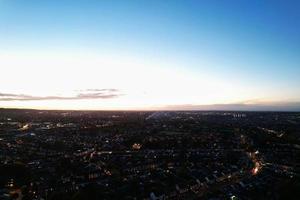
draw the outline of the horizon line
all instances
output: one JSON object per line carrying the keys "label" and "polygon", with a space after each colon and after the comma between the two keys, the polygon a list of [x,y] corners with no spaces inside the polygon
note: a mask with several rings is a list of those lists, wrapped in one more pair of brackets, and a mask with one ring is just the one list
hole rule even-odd
{"label": "horizon line", "polygon": [[[183,112],[188,111],[211,112],[266,112],[300,112],[300,102],[297,102],[297,104],[293,106],[286,106],[289,108],[284,108],[284,106],[272,105],[253,104],[249,105],[245,104],[223,104],[201,105],[197,105],[186,107],[186,105],[180,108],[173,106],[167,106],[148,108],[128,108],[124,109],[120,108],[114,109],[86,109],[71,109],[49,108],[43,108],[21,107],[0,107],[0,110],[25,110],[48,111],[67,111],[71,112],[75,111],[90,112],[143,112]],[[232,107],[236,105],[238,107]],[[215,106],[215,108],[211,107]]]}

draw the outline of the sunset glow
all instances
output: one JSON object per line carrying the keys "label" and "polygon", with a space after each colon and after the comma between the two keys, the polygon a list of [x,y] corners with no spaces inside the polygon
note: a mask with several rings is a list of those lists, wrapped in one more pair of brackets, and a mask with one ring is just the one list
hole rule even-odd
{"label": "sunset glow", "polygon": [[[53,4],[49,1],[30,1],[26,3],[21,1],[0,1],[0,67],[1,71],[0,88],[0,107],[17,108],[61,109],[95,109],[99,110],[136,109],[148,110],[159,109],[221,109],[296,110],[300,108],[299,73],[299,46],[295,45],[300,38],[293,37],[300,34],[298,23],[290,27],[280,28],[286,24],[277,23],[279,33],[268,23],[270,19],[263,13],[257,13],[262,22],[252,19],[251,13],[247,13],[241,17],[239,13],[234,14],[227,9],[229,5],[210,5],[206,2],[192,2],[182,5],[184,1],[175,5],[172,1],[151,3],[128,2],[117,5],[106,2],[91,1],[88,5],[83,1]],[[249,32],[243,28],[242,22],[252,26],[265,25],[261,32]],[[279,2],[277,6],[282,14],[282,20],[290,20],[293,10],[287,13]],[[271,41],[265,42],[270,32],[275,34]],[[217,21],[226,16],[222,26]],[[269,9],[272,16],[276,14],[265,5],[265,9]],[[70,5],[66,13],[64,8]],[[244,5],[235,5],[239,7],[244,8]],[[237,18],[243,21],[238,22]]]}

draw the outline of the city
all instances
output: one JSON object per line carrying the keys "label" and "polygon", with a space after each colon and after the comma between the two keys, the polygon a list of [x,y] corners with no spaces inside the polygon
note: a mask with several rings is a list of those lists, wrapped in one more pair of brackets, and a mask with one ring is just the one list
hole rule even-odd
{"label": "city", "polygon": [[300,0],[94,0],[0,0],[0,200],[300,200],[300,8]]}
{"label": "city", "polygon": [[218,111],[86,111],[57,111],[1,109],[0,114],[0,199],[154,199],[294,199],[299,196],[300,174],[299,162],[300,148],[300,113],[294,112],[240,112]]}

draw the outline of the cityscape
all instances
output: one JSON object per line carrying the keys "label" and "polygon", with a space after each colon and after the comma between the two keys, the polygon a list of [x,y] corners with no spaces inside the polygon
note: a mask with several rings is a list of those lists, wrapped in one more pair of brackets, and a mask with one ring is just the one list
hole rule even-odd
{"label": "cityscape", "polygon": [[300,200],[300,0],[25,0],[0,0],[0,200]]}
{"label": "cityscape", "polygon": [[0,124],[0,199],[148,199],[255,199],[295,199],[299,198],[300,174],[299,162],[300,148],[300,112],[240,112],[218,111],[105,111],[54,111],[1,109]]}

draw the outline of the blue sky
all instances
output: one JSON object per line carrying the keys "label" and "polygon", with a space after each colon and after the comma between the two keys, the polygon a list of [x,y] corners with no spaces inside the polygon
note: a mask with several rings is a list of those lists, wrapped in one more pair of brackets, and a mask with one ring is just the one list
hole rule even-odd
{"label": "blue sky", "polygon": [[[121,81],[135,80],[136,76],[148,76],[142,72],[150,70],[154,76],[159,73],[166,74],[156,79],[164,84],[164,77],[176,72],[184,74],[177,79],[187,80],[191,73],[195,82],[185,84],[186,89],[194,92],[178,94],[187,96],[179,101],[172,101],[176,96],[177,80],[168,77],[170,85],[159,92],[160,87],[145,83],[145,91],[142,87],[136,90],[133,83],[121,89],[123,95],[118,102],[102,105],[101,99],[96,99],[97,105],[94,109],[100,109],[104,106],[111,108],[132,108],[125,103],[119,102],[139,102],[164,93],[168,94],[169,89],[175,92],[155,98],[158,101],[140,103],[139,108],[153,106],[189,104],[193,105],[253,102],[296,102],[300,100],[300,81],[299,77],[300,71],[300,2],[296,0],[248,1],[244,0],[234,1],[133,1],[42,1],[0,0],[0,54],[5,58],[0,67],[9,76],[13,77],[13,70],[7,68],[28,68],[22,73],[30,79],[41,67],[48,71],[52,66],[44,66],[42,62],[49,63],[48,59],[60,60],[56,65],[65,72],[76,67],[62,60],[58,56],[69,57],[82,57],[81,65],[76,65],[78,74],[84,74],[85,66],[98,63],[97,58],[105,55],[108,60],[100,62],[110,65],[112,60],[120,60],[119,64],[113,63],[115,72],[128,66],[128,73],[124,72],[128,79]],[[50,79],[42,83],[46,87],[23,90],[21,84],[1,81],[0,93],[52,96],[57,94],[54,88],[50,88]],[[96,81],[78,88],[67,87],[57,93],[61,93],[82,89],[95,88],[101,89],[118,86],[113,83]],[[4,106],[25,106],[39,105],[44,108],[47,103],[41,103],[30,99],[30,103],[13,100],[2,102]],[[95,64],[95,67],[88,67],[91,72],[100,73],[108,69]],[[225,91],[222,97],[212,94],[202,87],[198,88],[197,84],[203,84],[216,93]],[[74,101],[74,105],[84,109],[86,104]],[[202,97],[207,93],[206,100],[195,100]],[[34,57],[42,57],[41,61],[37,63]],[[24,66],[20,63],[15,63],[15,59],[24,62]],[[211,86],[211,82],[216,82],[218,86]],[[91,62],[84,63],[88,56]],[[179,93],[184,89],[179,86]],[[123,96],[130,96],[122,101]],[[122,60],[127,63],[123,67]],[[62,80],[60,84],[68,84]],[[150,96],[142,97],[146,93]],[[51,91],[48,95],[46,91]]]}

